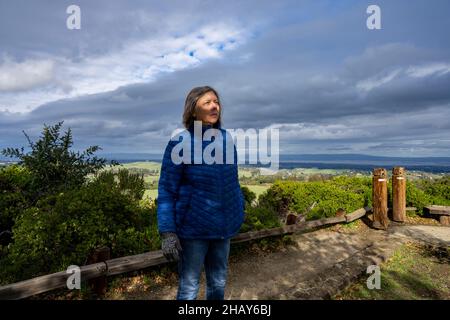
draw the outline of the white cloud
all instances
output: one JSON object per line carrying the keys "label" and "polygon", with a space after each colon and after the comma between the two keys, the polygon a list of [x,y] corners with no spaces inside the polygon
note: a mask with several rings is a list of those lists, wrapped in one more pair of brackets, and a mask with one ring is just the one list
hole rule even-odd
{"label": "white cloud", "polygon": [[28,90],[47,85],[54,79],[54,65],[53,61],[47,60],[26,60],[22,62],[15,62],[5,56],[3,63],[0,64],[0,92],[5,91],[19,91]]}
{"label": "white cloud", "polygon": [[432,63],[424,65],[418,65],[406,67],[399,67],[394,70],[390,71],[383,70],[376,75],[372,77],[356,82],[356,88],[362,91],[367,92],[401,78],[409,77],[410,78],[420,78],[429,77],[433,75],[442,76],[446,74],[450,73],[450,64],[441,62],[442,63]]}
{"label": "white cloud", "polygon": [[[138,41],[124,45],[122,50],[98,56],[85,57],[79,61],[74,61],[60,57],[55,57],[41,61],[32,61],[22,64],[9,62],[8,66],[1,68],[0,83],[0,89],[4,91],[0,97],[0,111],[8,110],[18,112],[29,111],[42,104],[60,99],[111,91],[121,86],[152,81],[160,74],[166,72],[172,72],[196,66],[208,59],[219,58],[223,57],[224,52],[244,43],[248,35],[247,31],[235,26],[220,23],[201,27],[197,31],[177,37],[168,35]],[[18,94],[11,91],[20,89],[27,90]]]}
{"label": "white cloud", "polygon": [[386,75],[383,75],[383,73],[381,73],[375,76],[358,82],[356,85],[357,88],[364,91],[370,91],[376,88],[386,84],[390,82],[398,76],[401,70],[397,69],[390,72]]}
{"label": "white cloud", "polygon": [[420,78],[430,76],[434,74],[436,74],[439,76],[444,75],[448,73],[450,73],[450,64],[448,63],[434,63],[425,65],[417,66],[412,66],[407,69],[406,72],[409,76],[416,78]]}

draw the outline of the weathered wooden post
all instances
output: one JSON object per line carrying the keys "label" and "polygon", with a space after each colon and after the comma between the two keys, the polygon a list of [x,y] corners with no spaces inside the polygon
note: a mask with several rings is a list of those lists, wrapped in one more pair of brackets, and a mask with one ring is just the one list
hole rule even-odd
{"label": "weathered wooden post", "polygon": [[393,207],[393,220],[399,222],[406,222],[406,181],[405,168],[401,167],[393,167],[392,185]]}
{"label": "weathered wooden post", "polygon": [[295,224],[297,219],[297,215],[295,213],[289,212],[291,213],[288,213],[286,220],[286,225],[291,225]]}
{"label": "weathered wooden post", "polygon": [[389,224],[388,216],[387,195],[387,173],[386,169],[382,168],[375,168],[373,171],[373,191],[372,195],[373,209],[373,222],[372,226],[377,229],[382,229],[386,230]]}
{"label": "weathered wooden post", "polygon": [[[94,250],[87,260],[87,265],[106,261],[110,259],[110,247],[103,246]],[[96,295],[101,296],[106,293],[107,285],[107,279],[105,275],[100,277],[88,280],[88,284],[92,290]]]}

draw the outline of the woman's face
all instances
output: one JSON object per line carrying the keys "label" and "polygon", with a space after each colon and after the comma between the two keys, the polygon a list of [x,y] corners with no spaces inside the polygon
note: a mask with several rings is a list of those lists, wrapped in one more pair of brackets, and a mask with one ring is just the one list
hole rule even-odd
{"label": "woman's face", "polygon": [[201,120],[205,124],[214,124],[218,121],[219,117],[220,107],[219,102],[217,97],[214,93],[210,91],[201,96],[197,101],[197,102],[194,114],[197,120]]}

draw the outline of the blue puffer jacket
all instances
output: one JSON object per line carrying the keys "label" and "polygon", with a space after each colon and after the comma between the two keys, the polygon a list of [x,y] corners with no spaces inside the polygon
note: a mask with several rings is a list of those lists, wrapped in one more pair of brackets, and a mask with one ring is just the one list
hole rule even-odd
{"label": "blue puffer jacket", "polygon": [[[244,218],[244,198],[238,181],[237,154],[234,144],[233,164],[226,164],[226,149],[225,144],[227,139],[232,139],[231,135],[220,127],[224,141],[223,152],[223,164],[206,164],[204,158],[201,164],[194,164],[194,141],[193,126],[188,130],[184,130],[184,133],[190,132],[191,152],[191,164],[175,164],[171,158],[172,149],[181,142],[170,140],[165,150],[162,163],[158,189],[157,210],[158,228],[160,233],[167,232],[175,232],[180,238],[189,239],[225,239],[233,237],[238,233]],[[202,155],[205,148],[212,141],[202,141]],[[202,125],[202,132],[213,127],[210,125]]]}

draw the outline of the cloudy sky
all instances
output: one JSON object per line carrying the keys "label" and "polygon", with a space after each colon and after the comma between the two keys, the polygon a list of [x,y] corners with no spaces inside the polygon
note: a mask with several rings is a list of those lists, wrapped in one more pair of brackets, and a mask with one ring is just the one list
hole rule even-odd
{"label": "cloudy sky", "polygon": [[[449,0],[417,1],[366,1],[360,0],[296,1],[154,1],[142,0],[126,1],[100,0],[92,1],[0,0],[0,148],[26,146],[23,130],[33,139],[38,136],[44,125],[64,120],[64,129],[72,127],[76,150],[99,144],[107,153],[161,153],[174,129],[180,128],[184,100],[191,87],[210,84],[221,94],[224,128],[278,128],[280,132],[280,154],[351,153],[396,156],[450,156],[450,18]],[[70,30],[66,27],[67,7],[76,3],[81,9],[81,30]],[[381,30],[368,30],[366,9],[372,3],[381,8]]]}

